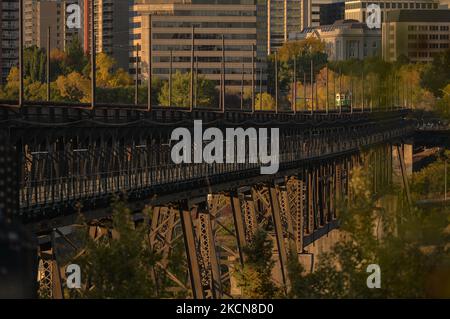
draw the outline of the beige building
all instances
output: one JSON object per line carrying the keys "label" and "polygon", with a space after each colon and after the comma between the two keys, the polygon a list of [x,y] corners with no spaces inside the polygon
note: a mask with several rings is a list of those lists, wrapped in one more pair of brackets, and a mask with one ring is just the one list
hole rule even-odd
{"label": "beige building", "polygon": [[[192,27],[195,27],[194,61],[199,75],[214,81],[219,85],[221,77],[222,57],[222,34],[225,40],[225,83],[228,91],[239,91],[241,86],[242,72],[244,72],[244,86],[248,87],[251,83],[252,61],[252,55],[258,60],[256,66],[257,70],[263,70],[263,84],[266,78],[266,57],[267,51],[265,21],[262,17],[257,16],[256,1],[250,0],[233,1],[233,4],[220,4],[221,0],[211,4],[204,0],[189,0],[185,1],[177,0],[162,1],[154,0],[138,0],[132,9],[137,13],[132,19],[133,26],[132,45],[140,47],[140,59],[143,63],[140,70],[147,79],[148,73],[149,29],[149,21],[151,17],[152,50],[153,54],[152,67],[153,75],[162,79],[168,79],[169,75],[170,57],[171,50],[173,57],[173,74],[177,70],[183,73],[190,71],[191,61]],[[130,51],[130,73],[135,74],[135,51]],[[259,75],[254,77],[258,80]]]}
{"label": "beige building", "polygon": [[316,27],[320,25],[321,6],[340,2],[344,2],[344,0],[301,0],[301,30],[308,27]]}
{"label": "beige building", "polygon": [[114,58],[117,63],[117,67],[127,70],[129,61],[129,52],[131,49],[129,43],[130,30],[129,25],[129,18],[130,0],[84,0],[83,8],[88,10],[83,26],[87,32],[84,32],[84,36],[88,35],[84,42],[86,51],[90,51],[90,38],[89,34],[90,30],[90,1],[95,1],[94,5],[95,15],[94,17],[95,21],[96,51],[106,53]]}
{"label": "beige building", "polygon": [[357,20],[361,22],[366,22],[366,16],[367,6],[371,4],[376,4],[380,6],[381,16],[381,21],[383,22],[385,18],[387,12],[398,9],[405,10],[427,10],[438,9],[439,4],[439,0],[390,0],[386,1],[382,0],[358,0],[354,1],[345,1],[345,19],[350,19]]}
{"label": "beige building", "polygon": [[2,0],[0,3],[0,39],[1,43],[0,50],[0,85],[4,84],[11,68],[18,64],[18,53],[19,25],[18,21],[19,15],[19,4],[18,0]]}
{"label": "beige building", "polygon": [[450,10],[430,10],[425,12],[418,10],[403,11],[397,10],[388,13],[382,28],[383,58],[387,61],[394,61],[401,55],[408,57],[413,62],[430,62],[436,54],[444,51],[450,49]]}
{"label": "beige building", "polygon": [[47,48],[47,41],[48,27],[51,27],[51,47],[64,50],[67,42],[71,39],[69,31],[66,35],[66,1],[44,0],[24,0],[24,41],[25,47],[33,46],[33,45],[44,48]]}
{"label": "beige building", "polygon": [[288,40],[288,33],[302,30],[301,20],[302,14],[302,0],[267,0],[267,12],[259,12],[258,14],[263,14],[267,16],[267,26],[268,48],[268,54],[272,53],[281,46]]}
{"label": "beige building", "polygon": [[366,24],[353,20],[340,20],[331,25],[327,25],[316,27],[310,27],[305,29],[299,33],[291,33],[289,39],[291,41],[300,40],[311,37],[315,37],[324,41],[329,60],[336,61],[340,61],[350,59],[363,59],[369,57],[373,57],[381,55],[381,31],[378,29],[369,29]]}

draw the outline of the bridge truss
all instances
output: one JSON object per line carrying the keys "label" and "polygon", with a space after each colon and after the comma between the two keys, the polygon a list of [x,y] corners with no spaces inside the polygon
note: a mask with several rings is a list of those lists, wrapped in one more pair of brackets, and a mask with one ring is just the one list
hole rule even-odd
{"label": "bridge truss", "polygon": [[[412,127],[404,120],[405,110],[380,113],[338,114],[290,114],[231,112],[224,113],[201,110],[190,112],[166,109],[154,110],[150,113],[129,109],[84,109],[48,107],[29,107],[24,110],[2,110],[2,127],[0,131],[4,156],[0,159],[7,169],[0,172],[7,182],[0,193],[2,204],[9,215],[21,220],[35,232],[49,234],[51,243],[41,247],[41,264],[44,268],[41,288],[51,297],[62,297],[61,280],[62,274],[58,269],[54,239],[60,226],[74,224],[77,211],[81,211],[92,224],[92,237],[101,236],[114,231],[102,225],[101,220],[110,218],[109,205],[113,197],[123,194],[136,213],[149,206],[152,211],[149,245],[164,257],[157,267],[180,289],[188,289],[194,298],[218,298],[236,295],[233,279],[233,270],[246,262],[244,247],[251,243],[257,228],[265,229],[273,239],[276,249],[280,286],[289,288],[287,268],[289,256],[304,254],[306,246],[338,225],[339,205],[351,199],[350,177],[352,168],[358,165],[370,166],[375,191],[391,181],[392,143],[397,143],[412,132]],[[280,131],[280,169],[275,175],[261,175],[258,164],[249,163],[229,164],[172,164],[170,157],[170,134],[175,127],[185,127],[192,131],[193,119],[202,119],[204,127],[278,127]],[[167,261],[175,245],[184,242],[188,280],[178,277],[167,268]]]}

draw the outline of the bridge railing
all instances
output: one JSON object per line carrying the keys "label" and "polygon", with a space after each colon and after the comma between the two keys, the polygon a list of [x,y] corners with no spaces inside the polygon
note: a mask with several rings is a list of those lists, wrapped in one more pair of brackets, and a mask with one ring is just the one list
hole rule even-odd
{"label": "bridge railing", "polygon": [[[213,184],[260,175],[261,162],[252,163],[247,155],[245,163],[224,163],[174,164],[170,156],[171,152],[170,145],[136,145],[88,146],[84,149],[37,152],[26,151],[21,160],[20,208],[23,214],[27,214],[27,218],[33,218],[33,214],[41,214],[43,209],[62,211],[75,209],[77,203],[88,205],[101,199],[108,200],[114,194],[125,193],[132,197],[139,197],[181,189],[188,190],[194,185],[206,187],[208,183]],[[398,126],[383,130],[356,131],[346,136],[338,136],[331,134],[314,136],[306,139],[304,135],[290,135],[283,138],[279,156],[280,170],[298,167],[301,162],[337,155],[341,153],[356,151],[361,148],[402,136],[408,131],[408,127]]]}

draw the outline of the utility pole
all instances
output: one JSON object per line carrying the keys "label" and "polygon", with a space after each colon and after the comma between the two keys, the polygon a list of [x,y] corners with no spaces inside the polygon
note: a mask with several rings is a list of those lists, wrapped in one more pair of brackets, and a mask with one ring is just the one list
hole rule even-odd
{"label": "utility pole", "polygon": [[311,59],[311,92],[311,114],[315,113],[314,112],[314,69],[313,60]]}
{"label": "utility pole", "polygon": [[444,188],[444,201],[447,201],[447,159],[445,159],[444,166],[444,173],[445,177]]}
{"label": "utility pole", "polygon": [[193,75],[194,67],[194,56],[195,46],[194,48],[195,42],[195,28],[196,27],[192,26],[192,30],[191,39],[192,40],[191,45],[191,63],[190,82],[190,111],[192,111],[194,106],[193,104],[194,84],[194,73]]}
{"label": "utility pole", "polygon": [[242,63],[241,74],[241,83],[240,106],[241,110],[243,110],[244,98],[244,75],[245,77],[244,68],[245,67],[244,63]]}
{"label": "utility pole", "polygon": [[194,100],[194,106],[197,106],[198,90],[198,56],[196,56],[195,59],[195,83]]}
{"label": "utility pole", "polygon": [[303,90],[304,110],[305,112],[307,109],[307,98],[306,94],[307,96],[306,89],[306,73],[307,72],[303,71]]}
{"label": "utility pole", "polygon": [[221,79],[221,111],[224,112],[225,112],[225,90],[226,92],[225,83],[225,38],[223,33],[222,36],[222,55],[221,74],[222,74]]}
{"label": "utility pole", "polygon": [[151,98],[152,94],[152,43],[152,17],[153,16],[149,15],[149,29],[148,34],[149,32],[148,39],[148,83],[147,87],[148,91],[147,98],[147,110],[151,112],[152,104]]}
{"label": "utility pole", "polygon": [[251,79],[252,85],[251,91],[252,97],[252,107],[251,112],[253,113],[255,110],[255,84],[256,86],[255,79],[255,68],[256,68],[255,64],[255,60],[256,46],[254,45],[252,45],[252,56],[251,60],[252,66],[252,81]]}
{"label": "utility pole", "polygon": [[329,110],[329,95],[328,78],[328,66],[326,66],[326,114],[328,114]]}
{"label": "utility pole", "polygon": [[333,102],[334,100],[333,105],[335,111],[336,109],[336,83],[335,78],[336,74],[333,70]]}
{"label": "utility pole", "polygon": [[350,77],[350,83],[351,81],[350,86],[351,86],[350,91],[351,100],[350,101],[351,113],[353,113],[353,92],[354,94],[353,89],[353,75],[351,72]]}
{"label": "utility pole", "polygon": [[91,40],[91,109],[95,109],[96,99],[96,53],[95,30],[95,11],[94,1],[96,0],[91,0],[90,12],[91,12],[90,22]]}
{"label": "utility pole", "polygon": [[136,59],[136,65],[135,84],[135,105],[138,105],[139,100],[138,96],[139,86],[139,49],[139,45],[136,45],[135,51]]}
{"label": "utility pole", "polygon": [[297,82],[296,75],[297,71],[296,68],[296,64],[297,56],[295,56],[294,59],[294,63],[293,80],[293,96],[292,100],[293,110],[294,114],[296,114],[297,106]]}
{"label": "utility pole", "polygon": [[24,79],[23,81],[24,73],[23,48],[24,44],[24,39],[23,32],[24,34],[23,25],[23,1],[25,0],[19,0],[19,95],[18,106],[22,108],[24,101]]}
{"label": "utility pole", "polygon": [[259,110],[262,111],[263,102],[262,89],[262,72],[263,72],[262,68],[262,64],[260,65],[259,74],[259,99],[260,97],[259,104]]}
{"label": "utility pole", "polygon": [[275,54],[275,112],[278,113],[278,55],[276,51]]}
{"label": "utility pole", "polygon": [[173,50],[170,50],[170,55],[169,60],[170,58],[169,65],[169,107],[173,106],[172,105],[172,81],[173,63]]}
{"label": "utility pole", "polygon": [[342,113],[342,102],[341,98],[342,88],[342,72],[340,68],[339,71],[339,93],[338,91],[339,97],[339,113]]}
{"label": "utility pole", "polygon": [[362,106],[362,112],[364,112],[365,104],[365,86],[364,88],[365,82],[364,67],[363,65],[362,76],[362,103],[361,108]]}
{"label": "utility pole", "polygon": [[47,60],[46,73],[46,77],[47,101],[50,101],[51,96],[50,87],[50,58],[51,44],[50,40],[51,32],[51,28],[49,25],[47,32]]}

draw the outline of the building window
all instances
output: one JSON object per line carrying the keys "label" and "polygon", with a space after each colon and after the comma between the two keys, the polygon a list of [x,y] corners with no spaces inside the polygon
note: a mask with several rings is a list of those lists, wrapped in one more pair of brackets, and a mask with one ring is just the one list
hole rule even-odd
{"label": "building window", "polygon": [[440,26],[440,31],[449,31],[449,26],[448,25],[446,26]]}
{"label": "building window", "polygon": [[441,40],[448,40],[449,39],[449,35],[447,34],[441,34],[440,37]]}
{"label": "building window", "polygon": [[449,47],[449,43],[441,43],[440,46],[441,49],[448,49]]}
{"label": "building window", "polygon": [[412,25],[408,25],[408,31],[416,31],[417,27],[416,29],[416,26]]}
{"label": "building window", "polygon": [[429,28],[425,25],[420,25],[419,27],[419,31],[427,31],[428,29]]}
{"label": "building window", "polygon": [[439,36],[436,34],[430,34],[430,40],[438,40]]}
{"label": "building window", "polygon": [[433,25],[431,26],[430,27],[430,31],[438,31],[438,26]]}
{"label": "building window", "polygon": [[413,40],[417,39],[417,35],[413,34],[408,34],[408,40]]}

